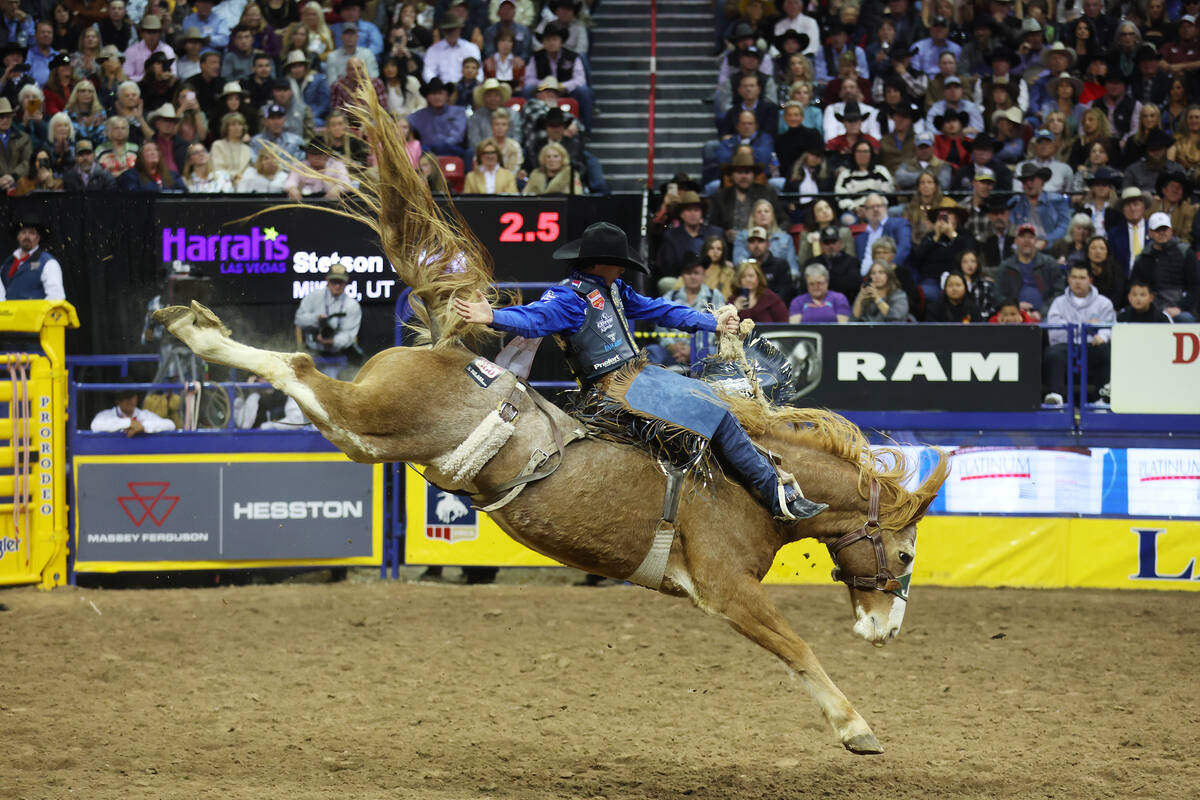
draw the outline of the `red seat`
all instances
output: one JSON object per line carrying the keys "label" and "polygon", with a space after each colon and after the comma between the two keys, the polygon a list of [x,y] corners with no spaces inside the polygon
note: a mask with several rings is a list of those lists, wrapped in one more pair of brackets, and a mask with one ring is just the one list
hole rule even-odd
{"label": "red seat", "polygon": [[519,96],[513,96],[505,105],[513,112],[519,113],[523,108],[526,102],[526,98]]}
{"label": "red seat", "polygon": [[438,161],[448,185],[450,189],[453,193],[461,193],[464,185],[465,177],[465,172],[464,163],[462,159],[456,156],[438,156]]}
{"label": "red seat", "polygon": [[574,116],[577,120],[579,117],[579,106],[578,101],[570,97],[561,97],[558,102],[559,106],[564,112],[568,112]]}

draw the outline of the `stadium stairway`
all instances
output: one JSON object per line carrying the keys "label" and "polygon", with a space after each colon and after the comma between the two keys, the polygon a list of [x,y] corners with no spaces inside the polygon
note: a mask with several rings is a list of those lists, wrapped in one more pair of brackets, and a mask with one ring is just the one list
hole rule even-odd
{"label": "stadium stairway", "polygon": [[[601,163],[612,191],[640,191],[645,182],[647,163],[650,36],[650,4],[644,0],[603,0],[594,21],[591,67],[596,106],[590,147]],[[716,84],[717,64],[712,56],[713,36],[711,5],[688,0],[658,0],[658,38],[655,149],[655,183],[659,186],[680,170],[699,178],[702,145],[715,136],[710,100]]]}

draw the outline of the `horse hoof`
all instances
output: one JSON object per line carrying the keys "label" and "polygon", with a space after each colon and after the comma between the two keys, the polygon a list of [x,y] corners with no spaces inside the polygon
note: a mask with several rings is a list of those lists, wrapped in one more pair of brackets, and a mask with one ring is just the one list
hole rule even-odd
{"label": "horse hoof", "polygon": [[205,306],[194,300],[191,303],[191,310],[195,315],[195,323],[197,327],[206,328],[215,328],[226,337],[232,334],[223,324],[217,315]]}
{"label": "horse hoof", "polygon": [[870,755],[881,754],[884,752],[882,747],[874,735],[869,733],[854,736],[842,742],[846,749],[856,754],[863,755]]}
{"label": "horse hoof", "polygon": [[175,305],[159,309],[153,312],[153,317],[158,323],[168,327],[192,315],[192,310],[184,306]]}

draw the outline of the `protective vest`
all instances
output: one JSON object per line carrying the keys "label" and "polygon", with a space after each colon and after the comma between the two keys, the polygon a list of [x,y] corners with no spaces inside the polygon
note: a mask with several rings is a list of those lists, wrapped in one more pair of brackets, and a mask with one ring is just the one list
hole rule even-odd
{"label": "protective vest", "polygon": [[576,378],[582,383],[587,384],[617,369],[637,357],[638,351],[626,320],[618,286],[615,282],[607,289],[600,283],[576,277],[560,282],[577,293],[587,304],[586,320],[579,330],[568,336],[560,335],[556,337]]}
{"label": "protective vest", "polygon": [[10,280],[8,273],[15,258],[10,255],[0,266],[0,278],[3,282],[7,300],[45,299],[46,295],[42,282],[42,275],[41,268],[45,263],[53,258],[43,249],[39,248],[38,252],[22,264]]}

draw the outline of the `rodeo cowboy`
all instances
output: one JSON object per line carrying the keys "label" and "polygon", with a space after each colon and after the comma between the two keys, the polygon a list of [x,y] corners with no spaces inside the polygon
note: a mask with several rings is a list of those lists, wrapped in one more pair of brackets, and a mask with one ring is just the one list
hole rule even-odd
{"label": "rodeo cowboy", "polygon": [[[706,383],[648,363],[628,383],[618,386],[617,371],[639,358],[628,320],[645,320],[681,330],[716,332],[718,322],[712,314],[699,312],[679,303],[642,296],[619,278],[627,268],[650,273],[629,247],[624,231],[611,224],[598,221],[587,228],[581,239],[563,245],[553,255],[554,260],[570,262],[571,276],[545,292],[536,302],[494,310],[487,301],[454,298],[454,310],[465,320],[529,338],[557,335],[573,373],[586,388],[597,386],[610,396],[619,392],[623,403],[640,416],[655,418],[700,434],[712,443],[716,457],[780,519],[793,520],[811,518],[828,508],[826,504],[809,501],[796,487],[783,483],[771,462],[754,445],[728,407]],[[733,315],[724,323],[726,332],[738,333],[738,319]]]}

